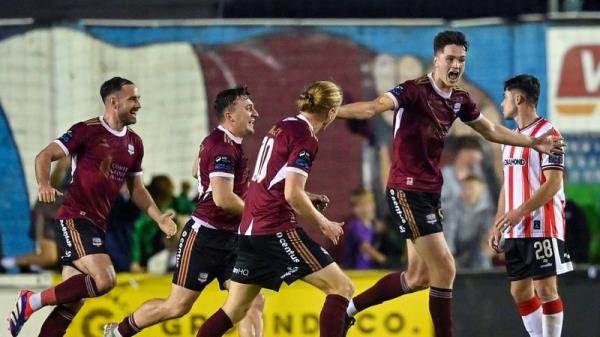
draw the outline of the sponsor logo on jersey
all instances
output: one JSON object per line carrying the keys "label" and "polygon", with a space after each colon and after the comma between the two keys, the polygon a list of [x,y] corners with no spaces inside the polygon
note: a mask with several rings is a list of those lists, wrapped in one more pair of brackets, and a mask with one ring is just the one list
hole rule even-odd
{"label": "sponsor logo on jersey", "polygon": [[522,166],[526,165],[526,160],[522,158],[506,158],[508,159],[504,159],[504,165],[507,166]]}
{"label": "sponsor logo on jersey", "polygon": [[132,155],[135,153],[134,146],[132,144],[128,144],[128,152],[131,156]]}

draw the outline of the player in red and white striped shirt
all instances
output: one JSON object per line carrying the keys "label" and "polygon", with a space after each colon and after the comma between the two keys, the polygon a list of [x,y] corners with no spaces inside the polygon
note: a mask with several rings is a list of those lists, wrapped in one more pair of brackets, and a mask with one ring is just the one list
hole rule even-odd
{"label": "player in red and white striped shirt", "polygon": [[[565,200],[563,186],[564,154],[552,155],[540,153],[530,148],[505,145],[503,149],[504,182],[499,199],[497,218],[493,233],[490,238],[490,245],[497,250],[503,249],[506,254],[506,263],[508,278],[511,282],[511,293],[517,305],[526,329],[532,337],[557,337],[561,335],[563,316],[562,302],[558,294],[556,276],[572,270],[570,259],[565,243]],[[503,101],[504,117],[508,119],[515,119],[519,127],[513,131],[536,138],[549,132],[556,136],[560,136],[559,131],[548,121],[538,116],[536,111],[540,88],[538,79],[529,75],[519,75],[506,81]],[[504,235],[505,242],[500,244],[502,235]]]}

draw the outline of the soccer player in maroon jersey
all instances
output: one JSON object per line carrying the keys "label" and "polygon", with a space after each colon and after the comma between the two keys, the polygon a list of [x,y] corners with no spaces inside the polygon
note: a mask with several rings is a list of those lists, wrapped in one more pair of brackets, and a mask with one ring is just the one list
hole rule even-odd
{"label": "soccer player in maroon jersey", "polygon": [[325,292],[327,296],[320,317],[320,337],[340,337],[344,323],[344,313],[353,291],[352,283],[326,251],[307,236],[297,224],[296,215],[300,215],[319,228],[326,237],[336,243],[343,232],[341,224],[329,220],[312,205],[316,201],[327,202],[327,197],[308,194],[304,188],[318,149],[317,133],[325,129],[334,119],[342,100],[342,90],[334,83],[326,81],[312,83],[300,96],[297,102],[300,113],[295,116],[286,118],[274,125],[263,139],[249,189],[240,227],[240,243],[238,256],[234,266],[230,291],[225,304],[202,325],[197,336],[202,337],[214,337],[221,336],[245,315],[254,299],[263,287],[277,291],[283,282],[290,284],[298,279],[302,279]]}
{"label": "soccer player in maroon jersey", "polygon": [[451,300],[455,269],[454,260],[442,233],[442,214],[440,206],[440,195],[442,180],[439,163],[445,137],[454,121],[459,118],[491,142],[530,147],[545,153],[552,151],[562,152],[563,139],[546,134],[536,138],[514,133],[501,125],[495,125],[482,115],[466,91],[457,86],[464,72],[468,45],[464,33],[455,31],[445,31],[436,35],[434,42],[433,72],[414,80],[406,81],[372,101],[352,103],[341,107],[337,117],[343,118],[364,119],[388,110],[394,110],[393,163],[388,176],[387,197],[389,206],[398,223],[401,234],[407,239],[408,259],[407,271],[387,274],[373,286],[350,301],[347,312],[345,335],[349,326],[353,324],[355,314],[369,307],[414,291],[430,288],[429,308],[437,337],[452,337]]}
{"label": "soccer player in maroon jersey", "polygon": [[171,218],[173,213],[161,213],[145,188],[142,176],[142,160],[144,152],[141,138],[127,126],[136,122],[138,112],[141,107],[138,89],[131,81],[117,76],[101,84],[100,92],[105,108],[103,115],[74,125],[62,136],[43,149],[36,157],[36,178],[39,186],[38,197],[41,202],[53,203],[59,192],[50,186],[49,177],[51,162],[70,155],[72,159],[73,180],[70,189],[56,215],[57,239],[62,252],[61,258],[63,282],[56,286],[37,293],[27,290],[20,290],[16,307],[8,318],[9,329],[13,337],[17,335],[28,318],[37,310],[47,305],[57,305],[42,325],[39,337],[62,337],[74,316],[82,306],[84,298],[101,296],[112,289],[116,282],[115,270],[105,248],[106,219],[123,183],[127,182],[133,200],[140,209],[148,213],[158,224],[161,230],[169,237],[176,233],[177,227]]}
{"label": "soccer player in maroon jersey", "polygon": [[[249,175],[246,157],[242,148],[242,140],[254,133],[254,124],[258,115],[246,86],[242,86],[221,91],[216,97],[215,108],[219,125],[201,143],[198,159],[195,161],[192,175],[198,179],[198,189],[199,193],[196,210],[183,229],[177,253],[176,268],[173,275],[171,293],[167,299],[152,299],[144,303],[132,314],[124,318],[120,324],[110,323],[105,326],[104,337],[127,337],[135,335],[143,329],[157,323],[182,316],[189,312],[197,298],[206,286],[216,278],[222,290],[227,288],[235,260],[238,241],[238,228],[244,205],[243,198],[248,187]],[[262,317],[263,297],[258,296],[251,309],[240,324],[240,337],[262,337]]]}
{"label": "soccer player in maroon jersey", "polygon": [[[563,323],[563,303],[558,293],[557,275],[572,271],[572,266],[565,242],[565,198],[563,186],[564,154],[556,155],[548,155],[526,148],[514,146],[503,146],[504,181],[498,202],[497,219],[489,241],[491,247],[506,254],[506,266],[508,278],[511,282],[510,290],[526,329],[531,337],[560,337]],[[518,128],[514,132],[535,137],[550,131],[556,135],[560,135],[559,131],[547,120],[537,115],[537,105],[541,85],[536,77],[528,75],[519,75],[506,81],[504,87],[503,113],[505,118],[517,120]],[[498,247],[502,235],[505,239],[502,247]]]}

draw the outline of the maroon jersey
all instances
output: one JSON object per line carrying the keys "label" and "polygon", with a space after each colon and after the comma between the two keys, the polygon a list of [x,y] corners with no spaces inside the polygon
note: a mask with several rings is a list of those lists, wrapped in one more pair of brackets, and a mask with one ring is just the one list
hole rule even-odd
{"label": "maroon jersey", "polygon": [[402,190],[426,192],[440,192],[443,180],[440,168],[440,159],[444,144],[444,139],[453,123],[457,117],[467,124],[477,121],[481,116],[479,111],[467,92],[459,88],[454,88],[450,94],[443,93],[435,84],[430,74],[429,74],[420,78],[407,81],[390,90],[386,95],[392,99],[395,106],[393,152],[393,161],[388,180],[388,187]]}
{"label": "maroon jersey", "polygon": [[248,186],[249,174],[247,166],[247,159],[243,152],[241,138],[235,136],[225,128],[220,125],[205,138],[201,144],[198,161],[198,187],[199,195],[196,209],[193,214],[194,220],[198,223],[211,228],[233,232],[237,232],[240,220],[240,216],[229,213],[215,205],[212,196],[212,189],[210,182],[210,177],[222,177],[234,180],[233,192],[243,199]]}
{"label": "maroon jersey", "polygon": [[63,203],[56,214],[56,219],[79,218],[86,218],[105,231],[106,227],[106,221],[112,205],[128,175],[137,175],[142,174],[142,160],[144,152],[141,138],[129,128],[124,128],[119,131],[111,129],[102,117],[75,124],[62,136],[55,141],[67,155],[72,155],[72,184]]}
{"label": "maroon jersey", "polygon": [[296,219],[294,211],[285,199],[284,191],[286,172],[292,172],[308,176],[318,149],[318,142],[308,121],[302,114],[294,117],[286,118],[274,125],[262,141],[249,189],[246,197],[246,201],[239,232],[246,235],[254,235],[271,234],[296,227]]}

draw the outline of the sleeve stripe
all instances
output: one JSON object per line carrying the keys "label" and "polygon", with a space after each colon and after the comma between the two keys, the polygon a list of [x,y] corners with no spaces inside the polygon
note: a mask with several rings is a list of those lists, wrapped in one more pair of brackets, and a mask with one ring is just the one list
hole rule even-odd
{"label": "sleeve stripe", "polygon": [[140,172],[129,172],[128,174],[131,176],[138,176],[143,174],[143,171],[138,171]]}
{"label": "sleeve stripe", "polygon": [[393,101],[395,110],[397,110],[399,108],[399,104],[395,96],[391,93],[390,92],[386,92],[385,95],[389,97]]}
{"label": "sleeve stripe", "polygon": [[291,172],[296,173],[302,175],[306,177],[308,177],[308,173],[305,171],[304,170],[293,167],[286,167],[286,172]]}
{"label": "sleeve stripe", "polygon": [[57,139],[53,141],[55,143],[60,147],[67,156],[69,155],[69,150],[67,148],[60,140]]}
{"label": "sleeve stripe", "polygon": [[221,177],[233,179],[235,177],[234,174],[223,172],[212,172],[210,173],[209,174],[209,178],[217,177]]}
{"label": "sleeve stripe", "polygon": [[469,124],[477,122],[481,119],[483,118],[483,114],[480,112],[479,116],[476,118],[470,121],[466,122],[465,123],[465,124]]}
{"label": "sleeve stripe", "polygon": [[558,170],[562,170],[560,171],[564,170],[564,167],[562,166],[553,165],[550,165],[546,166],[542,166],[542,171],[545,170],[549,169]]}

